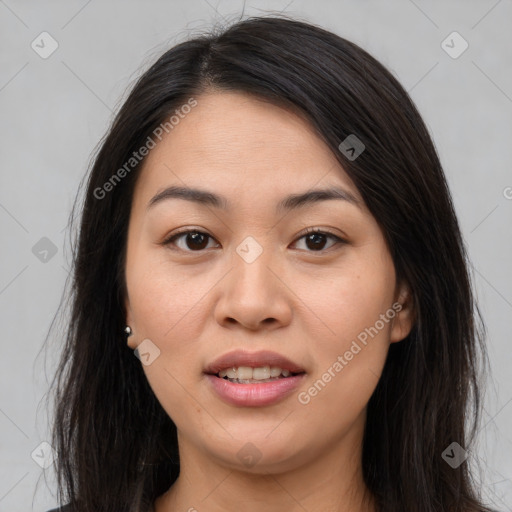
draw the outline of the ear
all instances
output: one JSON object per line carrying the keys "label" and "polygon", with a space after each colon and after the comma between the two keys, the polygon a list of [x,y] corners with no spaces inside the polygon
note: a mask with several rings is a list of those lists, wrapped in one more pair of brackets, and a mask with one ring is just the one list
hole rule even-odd
{"label": "ear", "polygon": [[390,342],[393,343],[399,342],[408,336],[410,333],[414,324],[414,308],[413,297],[410,288],[407,283],[403,282],[398,288],[392,308],[396,314],[392,320],[392,324],[390,338]]}
{"label": "ear", "polygon": [[126,297],[125,302],[125,310],[126,314],[125,316],[126,322],[125,320],[126,325],[131,327],[133,334],[127,338],[127,346],[134,350],[137,346],[136,339],[136,330],[134,326],[132,313],[130,303],[128,297]]}

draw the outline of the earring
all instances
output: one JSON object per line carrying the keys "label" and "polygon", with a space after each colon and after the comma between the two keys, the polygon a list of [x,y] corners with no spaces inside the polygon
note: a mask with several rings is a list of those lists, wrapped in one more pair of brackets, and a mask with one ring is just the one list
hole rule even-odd
{"label": "earring", "polygon": [[125,331],[127,337],[129,337],[133,334],[132,330],[130,326],[126,326],[124,330],[124,333]]}

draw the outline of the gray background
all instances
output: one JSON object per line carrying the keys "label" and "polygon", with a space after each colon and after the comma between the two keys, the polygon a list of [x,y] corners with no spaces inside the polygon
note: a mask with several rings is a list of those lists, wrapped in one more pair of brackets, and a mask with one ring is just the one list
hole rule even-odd
{"label": "gray background", "polygon": [[[40,443],[47,439],[49,414],[42,401],[53,375],[61,341],[55,336],[46,357],[40,348],[59,303],[70,264],[66,227],[78,184],[86,171],[91,154],[104,133],[129,84],[165,49],[215,22],[240,16],[244,0],[138,1],[90,1],[30,2],[19,0],[0,0],[0,133],[0,225],[2,241],[0,276],[0,302],[2,353],[0,369],[0,512],[43,511],[56,504],[52,465],[44,471],[30,456],[41,452]],[[420,0],[372,1],[285,1],[246,1],[245,15],[282,10],[323,26],[361,45],[386,65],[409,91],[433,135],[450,185],[474,270],[475,285],[488,328],[488,344],[492,373],[486,388],[485,412],[476,449],[469,453],[469,460],[481,466],[483,491],[502,511],[512,511],[512,378],[509,328],[512,309],[511,253],[512,175],[510,167],[512,147],[512,2],[507,0],[425,2]],[[442,48],[442,41],[455,30],[470,44],[466,51],[454,59]],[[50,49],[49,40],[40,41],[45,30],[58,42],[58,49],[45,60],[31,48],[31,42]],[[45,237],[55,245],[56,254],[40,252],[49,244]],[[462,49],[461,41],[447,39],[454,52]]]}

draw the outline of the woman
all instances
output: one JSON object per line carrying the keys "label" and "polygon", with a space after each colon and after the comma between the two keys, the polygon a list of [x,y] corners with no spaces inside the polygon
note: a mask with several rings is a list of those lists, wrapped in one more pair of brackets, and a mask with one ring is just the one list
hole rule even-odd
{"label": "woman", "polygon": [[71,321],[58,373],[53,444],[58,450],[59,498],[71,511],[176,511],[259,510],[457,512],[487,511],[474,486],[467,460],[479,417],[478,357],[484,330],[474,305],[466,252],[443,171],[428,131],[407,93],[381,64],[356,45],[318,27],[282,17],[258,17],[239,22],[218,33],[189,40],[170,49],[139,79],[117,116],[96,157],[88,181],[74,263]]}

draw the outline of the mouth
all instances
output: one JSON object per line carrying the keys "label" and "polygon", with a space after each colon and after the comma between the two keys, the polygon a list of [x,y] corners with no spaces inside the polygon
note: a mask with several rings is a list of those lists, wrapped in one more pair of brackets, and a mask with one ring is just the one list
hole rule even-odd
{"label": "mouth", "polygon": [[297,388],[307,373],[304,369],[289,359],[275,352],[263,351],[252,353],[238,350],[222,356],[209,365],[204,371],[206,376],[217,396],[227,403],[241,407],[250,407],[270,405],[282,400]]}
{"label": "mouth", "polygon": [[236,350],[220,356],[205,368],[204,373],[234,382],[243,383],[255,383],[276,380],[305,373],[304,369],[296,363],[284,356],[275,352],[267,351],[250,352],[243,350]]}

